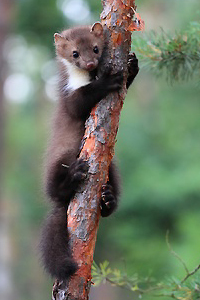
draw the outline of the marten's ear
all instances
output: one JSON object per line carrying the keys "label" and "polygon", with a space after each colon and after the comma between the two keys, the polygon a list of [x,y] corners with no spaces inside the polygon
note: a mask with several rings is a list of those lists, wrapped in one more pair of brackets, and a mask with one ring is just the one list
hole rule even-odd
{"label": "marten's ear", "polygon": [[54,36],[54,40],[55,44],[57,44],[65,41],[65,39],[61,34],[55,33]]}
{"label": "marten's ear", "polygon": [[97,36],[99,37],[103,35],[103,27],[101,23],[99,22],[97,22],[93,24],[91,28],[91,33],[93,33]]}

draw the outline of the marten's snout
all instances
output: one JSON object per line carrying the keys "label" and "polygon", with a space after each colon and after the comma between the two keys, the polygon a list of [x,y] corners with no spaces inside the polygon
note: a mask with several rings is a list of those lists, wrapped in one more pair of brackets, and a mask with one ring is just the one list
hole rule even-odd
{"label": "marten's snout", "polygon": [[87,70],[90,71],[94,69],[95,67],[95,63],[91,61],[92,62],[88,62],[86,65]]}

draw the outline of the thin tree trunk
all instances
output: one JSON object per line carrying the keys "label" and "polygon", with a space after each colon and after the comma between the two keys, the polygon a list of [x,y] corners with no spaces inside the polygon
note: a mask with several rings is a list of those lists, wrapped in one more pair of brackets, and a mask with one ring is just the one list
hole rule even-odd
{"label": "thin tree trunk", "polygon": [[3,57],[3,51],[4,43],[10,30],[12,22],[14,5],[14,0],[0,0],[0,279],[0,300],[9,300],[14,299],[13,288],[13,284],[11,278],[11,271],[10,252],[11,248],[10,247],[9,226],[8,211],[3,198],[2,184],[3,180],[4,164],[4,144],[5,136],[4,138],[5,128],[5,119],[4,100],[3,89],[6,71],[6,64]]}
{"label": "thin tree trunk", "polygon": [[90,116],[87,121],[83,147],[80,156],[89,161],[89,177],[82,192],[77,193],[68,210],[68,227],[70,231],[70,238],[73,256],[79,267],[77,273],[67,282],[62,282],[56,281],[53,288],[52,297],[53,300],[87,300],[91,284],[91,269],[96,239],[100,216],[100,211],[99,200],[101,196],[102,185],[106,183],[108,178],[108,169],[112,158],[114,154],[114,148],[119,122],[119,118],[126,92],[127,63],[128,55],[131,45],[131,32],[134,28],[132,19],[135,11],[135,0],[103,0],[103,11],[101,15],[101,21],[105,29],[105,35],[109,42],[109,48],[101,67],[103,69],[110,64],[112,65],[114,72],[121,70],[124,72],[124,84],[120,93],[113,93],[99,103],[92,111]]}
{"label": "thin tree trunk", "polygon": [[3,51],[4,43],[9,32],[12,23],[12,19],[14,14],[14,0],[0,0],[0,201],[2,197],[2,191],[1,187],[2,181],[3,166],[4,158],[4,139],[5,119],[4,100],[3,89],[6,71],[6,64],[3,55]]}
{"label": "thin tree trunk", "polygon": [[3,56],[3,48],[5,39],[7,35],[8,27],[7,12],[6,14],[7,8],[7,6],[6,1],[2,1],[0,5],[0,200],[1,202],[2,194],[2,186],[1,188],[2,182],[2,174],[3,170],[2,166],[3,162],[4,142],[4,109],[3,92],[4,76],[4,72],[5,66]]}

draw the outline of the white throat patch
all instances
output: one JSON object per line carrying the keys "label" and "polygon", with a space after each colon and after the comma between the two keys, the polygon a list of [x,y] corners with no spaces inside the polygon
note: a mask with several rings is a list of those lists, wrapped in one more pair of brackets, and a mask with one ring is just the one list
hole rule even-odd
{"label": "white throat patch", "polygon": [[79,68],[74,65],[65,59],[62,58],[61,62],[65,65],[68,76],[68,83],[66,89],[73,91],[77,89],[90,83],[91,82],[89,72],[85,70]]}

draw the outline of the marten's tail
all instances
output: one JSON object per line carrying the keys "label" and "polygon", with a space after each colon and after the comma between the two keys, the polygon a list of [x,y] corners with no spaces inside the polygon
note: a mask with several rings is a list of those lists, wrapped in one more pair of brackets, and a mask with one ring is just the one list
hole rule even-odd
{"label": "marten's tail", "polygon": [[41,240],[40,244],[41,258],[43,264],[46,271],[53,277],[60,280],[66,280],[75,273],[78,267],[74,261],[72,257],[69,245],[69,234],[67,228],[67,213],[65,207],[59,208],[54,208],[48,217],[43,227]]}

